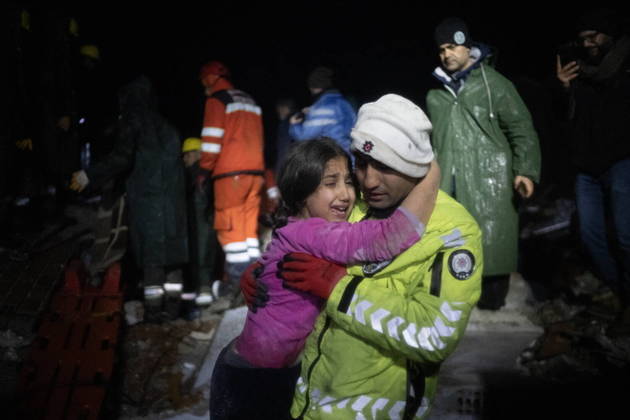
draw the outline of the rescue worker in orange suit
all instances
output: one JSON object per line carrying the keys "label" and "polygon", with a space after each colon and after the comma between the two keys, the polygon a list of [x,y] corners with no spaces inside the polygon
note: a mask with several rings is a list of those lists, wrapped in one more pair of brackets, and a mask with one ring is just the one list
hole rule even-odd
{"label": "rescue worker in orange suit", "polygon": [[242,273],[252,261],[260,256],[259,242],[257,232],[262,190],[264,184],[263,127],[260,108],[250,95],[232,86],[229,69],[222,62],[212,61],[201,67],[200,80],[205,89],[206,99],[203,128],[201,135],[202,142],[200,166],[202,170],[197,182],[213,182],[215,208],[214,227],[225,255],[225,271],[227,275],[227,282],[216,282],[212,290],[217,297],[225,297],[234,301],[238,295],[239,290],[238,284]]}

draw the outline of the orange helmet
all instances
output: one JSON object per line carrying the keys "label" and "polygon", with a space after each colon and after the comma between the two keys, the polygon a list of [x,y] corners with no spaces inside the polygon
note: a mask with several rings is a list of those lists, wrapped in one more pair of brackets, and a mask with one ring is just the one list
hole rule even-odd
{"label": "orange helmet", "polygon": [[202,80],[206,77],[211,74],[223,77],[228,77],[229,79],[230,74],[229,69],[222,63],[218,61],[211,61],[202,66],[200,73],[200,79]]}

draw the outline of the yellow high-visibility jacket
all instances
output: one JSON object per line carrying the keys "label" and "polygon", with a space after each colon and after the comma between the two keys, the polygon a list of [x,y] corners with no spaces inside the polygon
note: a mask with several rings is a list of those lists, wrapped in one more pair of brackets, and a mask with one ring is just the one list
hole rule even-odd
{"label": "yellow high-visibility jacket", "polygon": [[[295,392],[291,413],[294,418],[315,419],[417,419],[426,417],[435,393],[440,364],[453,352],[464,333],[470,313],[480,296],[483,265],[481,234],[478,224],[464,208],[444,192],[439,191],[435,208],[421,240],[390,263],[352,266],[335,287],[308,340],[303,355],[301,373]],[[357,221],[366,216],[367,206],[362,203],[355,207],[350,220]]]}

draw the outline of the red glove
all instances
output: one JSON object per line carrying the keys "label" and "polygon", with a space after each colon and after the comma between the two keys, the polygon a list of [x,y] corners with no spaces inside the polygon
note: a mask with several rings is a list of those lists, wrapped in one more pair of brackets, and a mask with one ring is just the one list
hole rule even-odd
{"label": "red glove", "polygon": [[242,275],[240,281],[240,288],[248,308],[255,313],[259,307],[264,307],[269,298],[267,292],[267,287],[263,283],[258,281],[258,277],[262,273],[263,265],[259,262],[254,262],[248,266]]}
{"label": "red glove", "polygon": [[303,291],[327,300],[333,289],[342,277],[347,274],[346,267],[303,253],[291,253],[286,255],[283,260],[279,264],[279,277],[283,279],[283,286]]}

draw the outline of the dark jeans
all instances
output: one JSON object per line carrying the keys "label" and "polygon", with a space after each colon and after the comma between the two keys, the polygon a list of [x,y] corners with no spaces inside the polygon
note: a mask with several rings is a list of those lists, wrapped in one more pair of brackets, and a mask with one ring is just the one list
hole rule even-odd
{"label": "dark jeans", "polygon": [[[582,173],[578,174],[576,180],[576,201],[579,220],[579,228],[582,242],[593,261],[597,273],[605,283],[627,300],[630,296],[630,159],[625,159],[615,164],[606,172],[599,177],[595,177]],[[607,206],[610,211],[615,238],[619,249],[619,257],[615,256],[609,245],[606,224],[606,212]]]}
{"label": "dark jeans", "polygon": [[211,381],[210,402],[210,420],[247,420],[251,419],[264,420],[287,420],[291,418],[289,412],[296,383],[300,373],[300,365],[279,369],[247,367],[247,363],[232,351],[229,344],[222,351],[219,356],[214,368]]}

